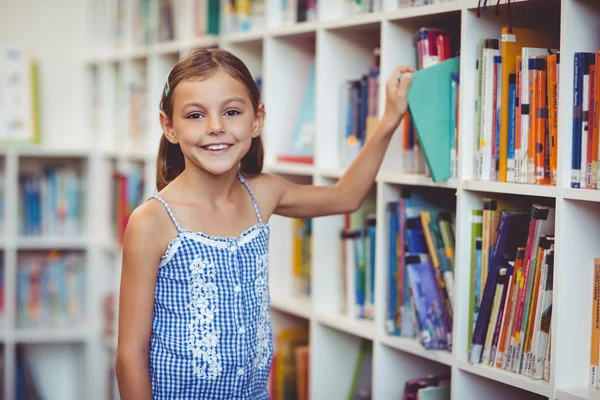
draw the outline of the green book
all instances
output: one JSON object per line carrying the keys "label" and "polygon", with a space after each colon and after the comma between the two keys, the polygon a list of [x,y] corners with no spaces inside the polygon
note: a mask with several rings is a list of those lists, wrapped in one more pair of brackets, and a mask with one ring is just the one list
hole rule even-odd
{"label": "green book", "polygon": [[450,150],[450,124],[452,108],[451,76],[453,72],[459,71],[459,65],[460,57],[455,57],[431,66],[414,72],[411,87],[408,93],[408,106],[412,121],[434,183],[451,178]]}

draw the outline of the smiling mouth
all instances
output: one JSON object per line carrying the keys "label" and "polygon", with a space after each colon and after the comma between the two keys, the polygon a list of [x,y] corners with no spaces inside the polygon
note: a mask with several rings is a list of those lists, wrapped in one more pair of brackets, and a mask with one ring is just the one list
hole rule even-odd
{"label": "smiling mouth", "polygon": [[230,145],[232,144],[210,144],[212,145],[200,146],[204,149],[210,151],[222,151],[227,149],[232,146]]}

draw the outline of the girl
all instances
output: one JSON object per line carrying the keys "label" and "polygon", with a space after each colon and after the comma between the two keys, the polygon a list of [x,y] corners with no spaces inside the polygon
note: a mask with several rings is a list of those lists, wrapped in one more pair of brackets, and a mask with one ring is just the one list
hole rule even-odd
{"label": "girl", "polygon": [[290,217],[313,217],[353,212],[358,208],[373,183],[391,138],[407,109],[407,95],[413,70],[409,67],[397,68],[387,82],[385,112],[373,135],[336,185],[331,187],[298,185],[277,176],[262,173],[264,151],[261,134],[265,113],[255,82],[244,64],[234,55],[220,49],[203,49],[194,52],[176,64],[167,78],[160,105],[160,122],[163,130],[157,162],[157,193],[132,213],[125,232],[120,298],[117,367],[117,378],[122,399],[268,399],[267,383],[273,349],[268,290],[269,217],[274,214]]}

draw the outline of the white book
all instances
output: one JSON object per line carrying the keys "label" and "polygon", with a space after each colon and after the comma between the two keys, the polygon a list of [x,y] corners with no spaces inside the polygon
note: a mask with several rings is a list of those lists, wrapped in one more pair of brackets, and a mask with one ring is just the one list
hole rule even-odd
{"label": "white book", "polygon": [[539,56],[555,53],[558,49],[551,49],[539,48],[523,47],[521,57],[521,68],[520,93],[519,98],[521,110],[520,145],[515,148],[515,158],[519,175],[517,178],[519,183],[531,183],[535,183],[535,176],[532,169],[531,174],[528,173],[528,153],[529,133],[531,128],[530,107],[530,101],[531,99],[529,89],[530,82],[529,69],[529,58]]}

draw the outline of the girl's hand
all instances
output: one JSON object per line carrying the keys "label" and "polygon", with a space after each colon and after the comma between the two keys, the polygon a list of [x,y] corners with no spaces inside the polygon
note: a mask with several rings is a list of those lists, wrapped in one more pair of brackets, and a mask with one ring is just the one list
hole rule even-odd
{"label": "girl's hand", "polygon": [[386,102],[383,120],[394,129],[399,125],[401,120],[407,109],[407,97],[409,88],[412,81],[412,73],[416,71],[413,67],[407,66],[402,66],[395,69],[386,84]]}

